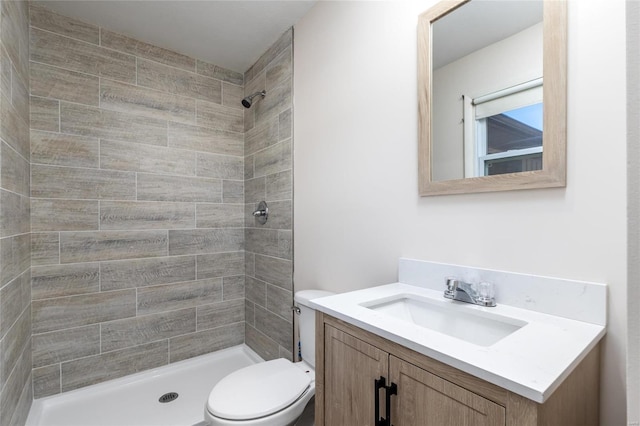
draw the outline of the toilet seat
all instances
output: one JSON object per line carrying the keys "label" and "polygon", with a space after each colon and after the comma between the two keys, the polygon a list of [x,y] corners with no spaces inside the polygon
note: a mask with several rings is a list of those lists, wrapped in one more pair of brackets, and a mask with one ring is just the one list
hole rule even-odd
{"label": "toilet seat", "polygon": [[222,419],[239,421],[255,419],[267,416],[282,410],[294,403],[309,389],[311,382],[310,375],[286,359],[281,358],[260,363],[241,369],[227,376],[218,382],[211,392],[207,402],[207,410],[214,416]]}

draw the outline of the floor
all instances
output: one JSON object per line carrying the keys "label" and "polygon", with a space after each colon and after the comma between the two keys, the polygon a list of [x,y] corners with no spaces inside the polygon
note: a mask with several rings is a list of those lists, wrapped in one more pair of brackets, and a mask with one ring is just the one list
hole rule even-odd
{"label": "floor", "polygon": [[[260,357],[245,345],[242,345],[149,371],[76,390],[59,395],[35,400],[25,426],[189,426],[202,424],[204,405],[211,389],[221,378],[238,369],[261,361]],[[313,426],[313,407],[310,403],[298,426]],[[159,403],[158,399],[167,392],[178,392],[178,398],[168,403]]]}

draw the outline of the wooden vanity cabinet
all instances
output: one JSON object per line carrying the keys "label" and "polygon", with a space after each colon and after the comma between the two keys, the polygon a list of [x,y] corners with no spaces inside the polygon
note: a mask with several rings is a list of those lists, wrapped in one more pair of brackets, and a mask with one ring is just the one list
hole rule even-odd
{"label": "wooden vanity cabinet", "polygon": [[379,426],[375,422],[375,397],[378,392],[380,417],[387,418],[384,388],[376,391],[374,381],[383,377],[388,385],[397,384],[397,394],[390,397],[391,411],[389,426],[485,426],[501,425],[518,426],[550,425],[571,426],[598,425],[599,350],[596,346],[544,404],[539,404],[359,328],[318,311],[316,321],[316,379],[315,426]]}

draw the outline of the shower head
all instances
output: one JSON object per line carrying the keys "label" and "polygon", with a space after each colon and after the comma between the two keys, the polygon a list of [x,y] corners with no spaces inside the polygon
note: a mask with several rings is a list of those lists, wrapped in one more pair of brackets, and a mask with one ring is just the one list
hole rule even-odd
{"label": "shower head", "polygon": [[250,108],[255,97],[260,95],[263,99],[264,98],[266,94],[266,90],[263,90],[259,92],[256,92],[246,97],[242,100],[242,105],[246,108]]}

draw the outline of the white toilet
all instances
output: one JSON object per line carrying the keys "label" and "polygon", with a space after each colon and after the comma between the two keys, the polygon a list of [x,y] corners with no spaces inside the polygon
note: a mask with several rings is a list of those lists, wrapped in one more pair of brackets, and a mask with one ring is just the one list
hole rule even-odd
{"label": "white toilet", "polygon": [[318,290],[303,290],[295,293],[294,300],[300,310],[299,321],[301,354],[304,361],[293,363],[287,359],[281,358],[252,365],[231,373],[215,385],[210,394],[205,407],[205,421],[212,426],[293,426],[303,412],[306,405],[315,394],[315,311],[309,307],[309,301],[316,298],[327,296],[334,293]]}

